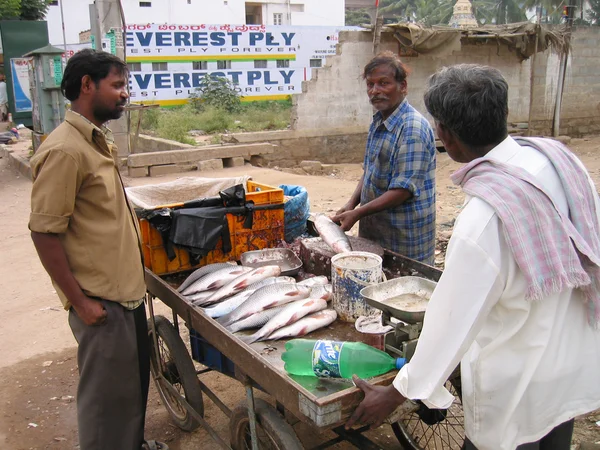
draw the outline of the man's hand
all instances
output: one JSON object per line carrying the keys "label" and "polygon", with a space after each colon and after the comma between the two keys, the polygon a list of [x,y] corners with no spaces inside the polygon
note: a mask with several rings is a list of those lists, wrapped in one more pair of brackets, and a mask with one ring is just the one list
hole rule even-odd
{"label": "man's hand", "polygon": [[374,386],[354,375],[353,380],[354,384],[365,393],[365,397],[346,424],[344,428],[349,429],[356,423],[366,425],[370,425],[371,429],[379,427],[384,421],[389,416],[406,400],[392,385],[386,386]]}
{"label": "man's hand", "polygon": [[92,299],[84,295],[75,302],[72,302],[75,311],[81,320],[88,326],[95,326],[104,324],[107,319],[107,312],[106,310],[100,301]]}
{"label": "man's hand", "polygon": [[360,214],[357,209],[353,209],[348,211],[340,213],[339,210],[336,215],[331,218],[332,222],[339,224],[341,228],[345,231],[349,231],[360,218]]}

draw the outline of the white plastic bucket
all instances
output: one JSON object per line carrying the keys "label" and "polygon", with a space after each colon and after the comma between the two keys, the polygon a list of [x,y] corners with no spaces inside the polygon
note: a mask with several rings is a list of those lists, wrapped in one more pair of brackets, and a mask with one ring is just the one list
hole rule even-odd
{"label": "white plastic bucket", "polygon": [[383,277],[381,257],[373,253],[353,251],[339,254],[332,257],[331,262],[333,293],[333,307],[342,321],[353,322],[360,316],[366,316],[378,313],[378,310],[368,305],[360,293],[361,289],[368,285],[380,283]]}

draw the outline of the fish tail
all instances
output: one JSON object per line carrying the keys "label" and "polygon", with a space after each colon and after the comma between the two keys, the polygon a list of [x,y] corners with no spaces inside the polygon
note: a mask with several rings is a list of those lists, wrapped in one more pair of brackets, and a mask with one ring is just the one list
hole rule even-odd
{"label": "fish tail", "polygon": [[239,336],[239,338],[240,340],[248,345],[251,344],[257,340],[256,336],[255,334],[251,334],[253,335]]}

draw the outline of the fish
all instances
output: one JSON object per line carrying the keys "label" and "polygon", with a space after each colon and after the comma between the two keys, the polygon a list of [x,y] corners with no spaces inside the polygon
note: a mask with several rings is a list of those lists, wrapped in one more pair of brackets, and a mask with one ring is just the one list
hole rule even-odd
{"label": "fish", "polygon": [[245,301],[253,292],[259,288],[270,284],[279,283],[293,283],[294,281],[293,277],[281,276],[279,277],[273,277],[262,280],[251,285],[246,289],[231,297],[210,307],[204,308],[204,313],[212,318],[217,318],[229,313],[235,309]]}
{"label": "fish", "polygon": [[252,268],[240,266],[235,266],[231,265],[230,267],[226,267],[211,273],[199,279],[182,291],[182,294],[188,296],[192,294],[209,290],[218,289],[239,276],[252,270]]}
{"label": "fish", "polygon": [[216,290],[207,290],[209,291],[205,291],[199,292],[185,296],[186,298],[194,304],[202,303],[205,299],[211,296],[215,291]]}
{"label": "fish", "polygon": [[235,263],[215,263],[201,267],[190,274],[177,289],[178,292],[181,292],[191,285],[197,280],[211,273],[231,265],[235,266]]}
{"label": "fish", "polygon": [[296,322],[303,317],[311,313],[323,310],[327,308],[327,301],[323,299],[313,298],[295,301],[284,306],[282,310],[268,321],[262,328],[252,335],[240,337],[241,340],[248,344],[263,340],[275,331]]}
{"label": "fish", "polygon": [[316,229],[323,241],[336,253],[340,253],[352,251],[352,248],[348,237],[343,230],[328,217],[321,213],[316,215],[314,222]]}
{"label": "fish", "polygon": [[298,286],[294,283],[279,283],[273,285],[265,286],[257,290],[244,302],[240,306],[230,313],[216,320],[222,325],[226,326],[267,309],[309,297],[311,287],[303,286]]}
{"label": "fish", "polygon": [[[254,314],[246,318],[239,321],[235,322],[227,327],[228,331],[234,333],[248,329],[259,328],[265,325],[270,320],[275,316],[281,312],[287,305],[283,305],[278,307],[268,309],[261,312],[257,314]],[[239,337],[242,339],[244,337]]]}
{"label": "fish", "polygon": [[281,268],[276,265],[269,265],[253,269],[250,272],[244,273],[220,288],[209,297],[205,299],[204,304],[213,304],[221,300],[231,296],[245,289],[249,286],[254,283],[270,277],[275,277],[279,276],[281,272]]}
{"label": "fish", "polygon": [[327,326],[335,321],[337,317],[337,313],[331,309],[327,309],[308,315],[292,324],[279,329],[270,335],[266,340],[276,340],[289,337],[300,337],[305,335],[320,328]]}
{"label": "fish", "polygon": [[299,285],[311,286],[324,285],[329,284],[329,279],[325,276],[317,276],[315,277],[311,277],[297,283]]}
{"label": "fish", "polygon": [[313,286],[310,293],[309,298],[314,299],[322,299],[327,301],[331,298],[332,294],[332,287],[331,283],[326,285],[321,285]]}

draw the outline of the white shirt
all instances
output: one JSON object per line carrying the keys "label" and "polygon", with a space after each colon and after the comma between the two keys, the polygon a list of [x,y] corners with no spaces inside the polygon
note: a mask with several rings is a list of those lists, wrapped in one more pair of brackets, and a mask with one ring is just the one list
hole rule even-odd
{"label": "white shirt", "polygon": [[[491,207],[481,199],[467,197],[464,208],[457,219],[447,251],[445,269],[428,305],[422,332],[413,358],[397,375],[394,385],[402,395],[410,399],[422,399],[429,407],[448,408],[454,398],[442,385],[457,365],[461,363],[463,401],[466,434],[479,450],[514,450],[518,445],[538,441],[556,426],[576,416],[600,408],[600,331],[594,331],[588,324],[583,298],[580,291],[569,289],[536,302],[525,301],[526,281],[505,241],[501,222]],[[562,211],[568,211],[565,195],[556,171],[546,157],[530,147],[522,147],[509,137],[485,156],[526,169],[537,178]],[[597,195],[596,208],[600,211]]]}
{"label": "white shirt", "polygon": [[7,90],[7,86],[5,82],[4,81],[0,81],[0,105],[8,103]]}

